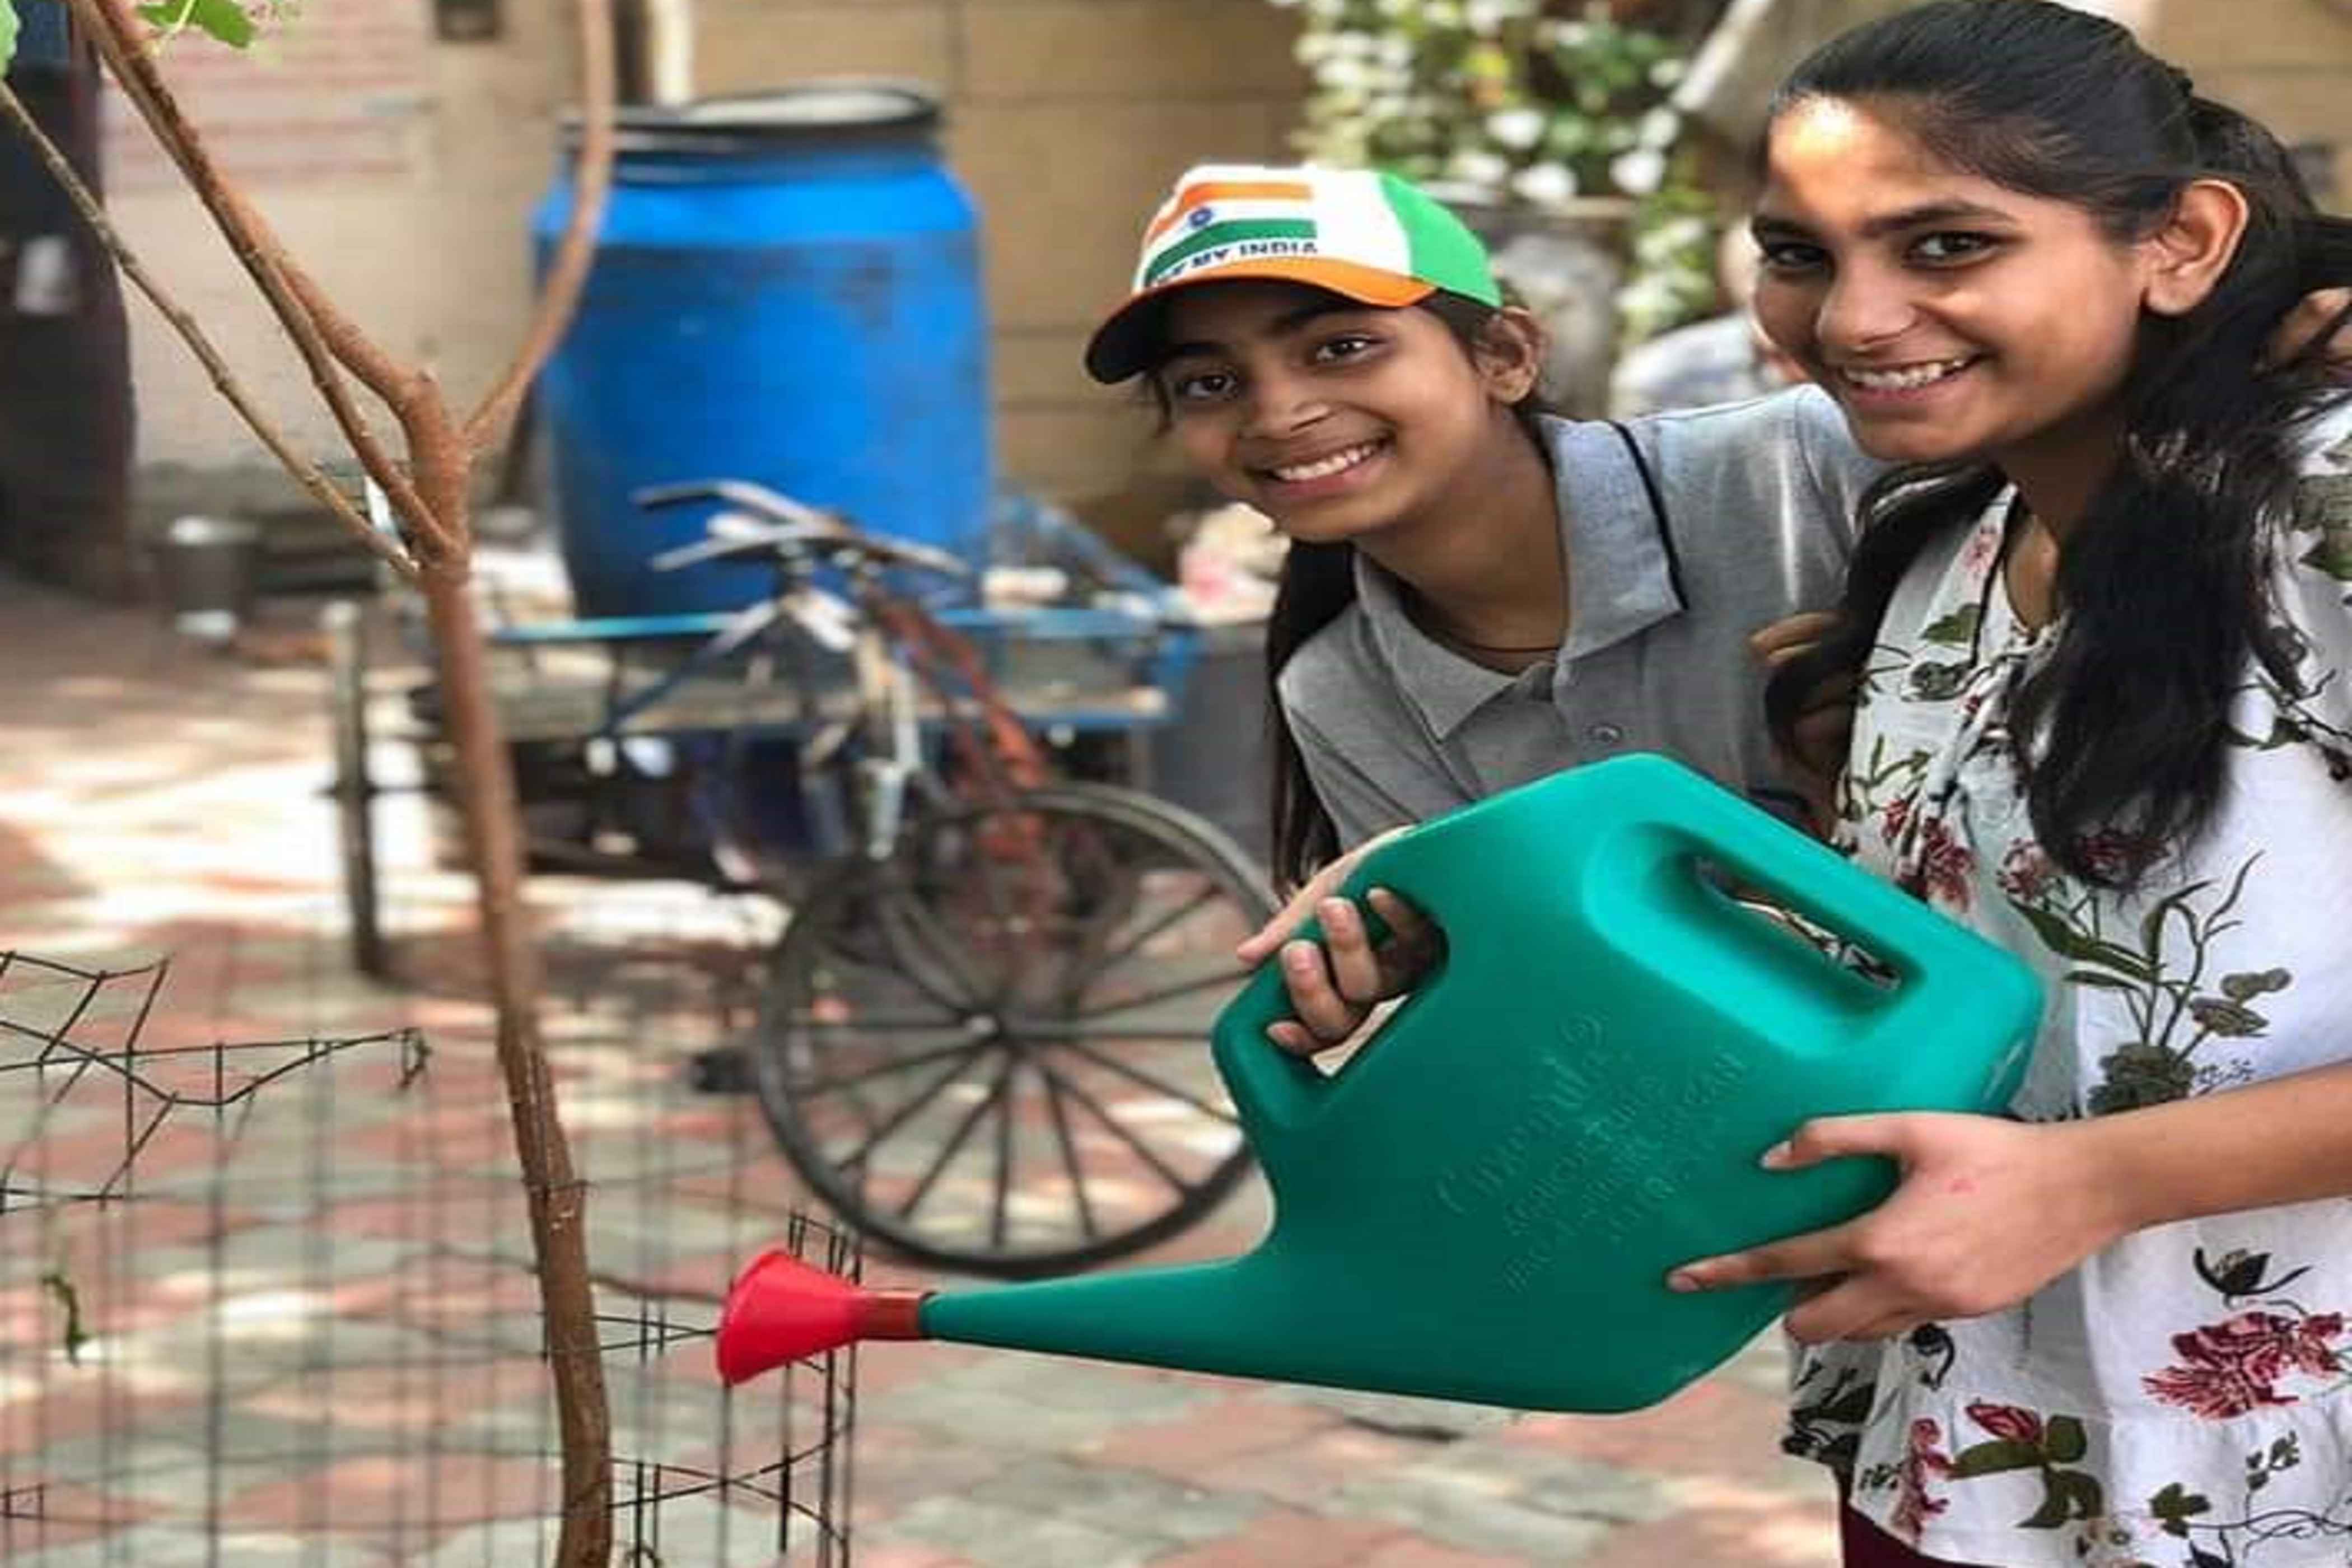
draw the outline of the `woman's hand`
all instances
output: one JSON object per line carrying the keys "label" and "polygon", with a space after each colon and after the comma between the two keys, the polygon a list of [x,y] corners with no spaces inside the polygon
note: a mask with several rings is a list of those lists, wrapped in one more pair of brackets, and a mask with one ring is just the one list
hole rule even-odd
{"label": "woman's hand", "polygon": [[2327,337],[2319,353],[2326,367],[2338,381],[2352,376],[2352,335],[2336,329],[2348,308],[2352,310],[2352,289],[2324,289],[2306,295],[2284,317],[2266,342],[2263,359],[2265,365],[2284,364],[2311,346],[2324,332]]}
{"label": "woman's hand", "polygon": [[2094,1154],[2088,1122],[2029,1124],[1991,1117],[1933,1112],[1816,1119],[1763,1158],[1769,1170],[1794,1171],[1833,1158],[1879,1154],[1898,1163],[1901,1186],[1878,1208],[1846,1224],[1683,1266],[1666,1282],[1676,1290],[1711,1289],[1767,1280],[1811,1281],[1814,1291],[1785,1319],[1791,1335],[1806,1342],[1895,1338],[1926,1322],[1979,1316],[2012,1306],[2124,1235],[2135,1225]]}
{"label": "woman's hand", "polygon": [[[1441,945],[1434,927],[1397,896],[1384,889],[1371,889],[1367,901],[1391,930],[1387,940],[1375,948],[1360,910],[1335,893],[1369,853],[1408,829],[1400,826],[1375,837],[1319,870],[1265,926],[1236,946],[1236,958],[1253,968],[1279,953],[1295,1018],[1270,1026],[1267,1036],[1284,1048],[1306,1056],[1340,1043],[1349,1037],[1378,1003],[1402,993],[1433,962]],[[1289,940],[1312,914],[1323,923],[1324,943]]]}
{"label": "woman's hand", "polygon": [[[1794,731],[1794,747],[1780,751],[1791,782],[1804,798],[1817,828],[1824,833],[1834,819],[1835,782],[1844,767],[1853,719],[1856,683],[1850,675],[1825,682],[1808,694]],[[1837,621],[1834,614],[1809,611],[1783,618],[1752,634],[1749,648],[1769,673],[1811,649]]]}

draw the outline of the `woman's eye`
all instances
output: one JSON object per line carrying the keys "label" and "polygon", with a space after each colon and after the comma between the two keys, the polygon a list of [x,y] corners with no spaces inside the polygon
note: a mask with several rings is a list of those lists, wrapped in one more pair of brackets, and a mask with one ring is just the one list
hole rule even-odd
{"label": "woman's eye", "polygon": [[1367,334],[1347,333],[1328,340],[1318,345],[1314,357],[1319,362],[1353,359],[1378,346],[1378,340]]}
{"label": "woman's eye", "polygon": [[1759,255],[1763,266],[1771,270],[1785,273],[1801,272],[1819,267],[1826,258],[1820,247],[1795,241],[1777,240],[1759,243]]}
{"label": "woman's eye", "polygon": [[1919,259],[1931,263],[1949,263],[1971,258],[1993,247],[1997,241],[1989,236],[1961,232],[1927,234],[1913,246],[1913,252]]}

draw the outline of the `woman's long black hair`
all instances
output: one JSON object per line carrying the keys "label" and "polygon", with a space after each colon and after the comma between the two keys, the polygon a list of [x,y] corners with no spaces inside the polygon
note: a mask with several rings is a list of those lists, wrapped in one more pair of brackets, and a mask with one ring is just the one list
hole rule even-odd
{"label": "woman's long black hair", "polygon": [[[2067,872],[2094,884],[2126,887],[2209,825],[2223,792],[2230,708],[2252,658],[2286,690],[2295,689],[2295,652],[2268,603],[2269,526],[2291,504],[2296,478],[2287,438],[2326,391],[2315,345],[2281,366],[2263,365],[2269,337],[2306,292],[2352,281],[2352,223],[2319,215],[2284,149],[2258,123],[2194,93],[2189,78],[2141,49],[2122,26],[2044,0],[1940,0],[1843,34],[1801,64],[1775,97],[1771,117],[1809,98],[1863,100],[1897,121],[1939,160],[2010,189],[2077,205],[2118,242],[2151,235],[2191,180],[2223,178],[2243,192],[2252,213],[2238,252],[2208,298],[2186,317],[2146,319],[2124,396],[2124,437],[2117,465],[2063,542],[2055,585],[2063,617],[2051,657],[2021,690],[2015,725],[2031,755],[2028,807],[2041,845]],[[1809,695],[1863,670],[1895,585],[1929,540],[1980,511],[2002,481],[1990,468],[1894,470],[1873,487],[1834,628],[1812,652],[1780,668],[1768,688],[1767,714],[1785,746]]]}

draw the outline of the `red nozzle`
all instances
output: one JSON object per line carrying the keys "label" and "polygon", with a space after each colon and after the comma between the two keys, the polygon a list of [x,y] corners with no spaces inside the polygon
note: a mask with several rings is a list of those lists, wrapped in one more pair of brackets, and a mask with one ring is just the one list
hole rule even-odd
{"label": "red nozzle", "polygon": [[751,1263],[734,1281],[721,1311],[716,1335],[718,1369],[723,1381],[732,1386],[771,1369],[861,1340],[924,1338],[919,1313],[928,1293],[907,1289],[870,1290],[806,1263],[786,1252],[772,1249]]}

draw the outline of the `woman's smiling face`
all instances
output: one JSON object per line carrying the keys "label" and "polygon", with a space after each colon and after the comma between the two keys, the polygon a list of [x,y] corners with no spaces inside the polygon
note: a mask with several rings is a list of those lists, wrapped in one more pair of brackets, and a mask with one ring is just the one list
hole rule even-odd
{"label": "woman's smiling face", "polygon": [[2110,237],[2084,207],[2002,187],[1935,158],[1883,104],[1811,97],[1784,110],[1769,132],[1767,178],[1752,221],[1764,258],[1754,307],[1763,329],[1842,405],[1858,444],[1876,457],[1908,463],[1990,458],[2104,428],[2132,365],[2152,256],[2147,246]]}
{"label": "woman's smiling face", "polygon": [[1497,432],[1494,411],[1517,395],[1468,353],[1445,322],[1425,310],[1365,307],[1308,286],[1276,281],[1231,281],[1183,289],[1170,300],[1164,331],[1167,351],[1152,374],[1176,439],[1192,466],[1226,495],[1254,506],[1293,538],[1314,542],[1353,539],[1431,512],[1483,458]]}

